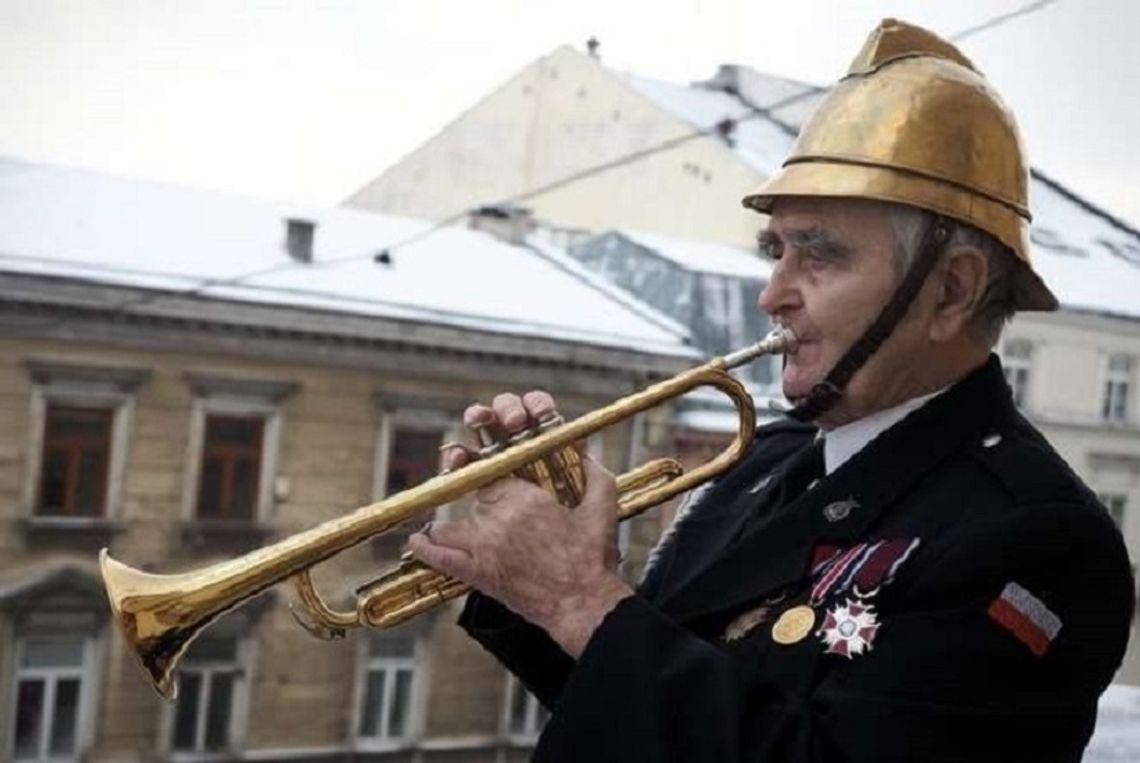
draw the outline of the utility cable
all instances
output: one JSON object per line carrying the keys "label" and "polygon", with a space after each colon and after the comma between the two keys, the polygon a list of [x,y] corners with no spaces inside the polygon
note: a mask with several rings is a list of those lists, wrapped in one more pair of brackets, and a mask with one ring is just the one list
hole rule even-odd
{"label": "utility cable", "polygon": [[[544,185],[508,197],[488,205],[476,205],[452,214],[409,236],[365,253],[356,253],[328,259],[316,264],[322,267],[335,266],[377,257],[410,246],[466,218],[472,209],[484,206],[507,206],[531,200],[615,169],[632,164],[672,149],[696,139],[715,135],[728,139],[739,124],[763,117],[772,120],[782,127],[782,123],[773,116],[772,112],[818,94],[819,89],[809,88],[762,107],[752,104],[734,94],[750,112],[736,117],[727,117],[710,127],[700,128],[572,173]],[[191,288],[154,291],[112,305],[109,309],[113,316],[165,299],[195,297],[212,288],[240,285],[250,279],[298,268],[313,267],[312,263],[287,260],[277,264],[222,278],[204,278]],[[61,317],[40,327],[48,330],[55,328],[69,319]]]}
{"label": "utility cable", "polygon": [[960,31],[949,37],[950,41],[957,42],[982,32],[999,26],[1013,19],[1042,9],[1056,2],[1058,0],[1037,0],[1012,11],[991,18],[979,24]]}

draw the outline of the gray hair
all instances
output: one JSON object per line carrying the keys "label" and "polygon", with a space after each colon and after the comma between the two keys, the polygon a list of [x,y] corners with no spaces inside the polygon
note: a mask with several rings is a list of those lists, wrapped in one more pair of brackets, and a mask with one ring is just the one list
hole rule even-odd
{"label": "gray hair", "polygon": [[[959,220],[955,225],[947,249],[957,246],[970,246],[982,252],[987,262],[987,281],[982,295],[974,309],[971,324],[977,334],[992,348],[998,341],[1005,324],[1012,318],[1015,311],[1014,288],[1018,262],[1006,246],[991,235]],[[916,257],[924,234],[933,217],[933,213],[900,204],[889,204],[889,215],[895,235],[895,264],[900,276],[907,271]]]}

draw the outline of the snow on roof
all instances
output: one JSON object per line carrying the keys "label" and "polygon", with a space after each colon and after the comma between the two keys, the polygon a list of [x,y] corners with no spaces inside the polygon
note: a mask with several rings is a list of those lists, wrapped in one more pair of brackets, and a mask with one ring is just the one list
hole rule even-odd
{"label": "snow on roof", "polygon": [[1033,264],[1065,308],[1140,318],[1140,236],[1096,210],[1054,181],[1035,171],[1031,183],[1031,208],[1034,218],[1031,230]]}
{"label": "snow on roof", "polygon": [[733,131],[732,148],[745,162],[766,176],[776,171],[783,161],[794,137],[773,120],[756,115],[755,110],[727,92],[699,86],[686,86],[622,73],[622,78],[633,88],[675,117],[703,130],[710,130],[725,119],[740,120]]}
{"label": "snow on roof", "polygon": [[[1033,213],[1032,236],[1034,265],[1066,309],[1140,319],[1140,232],[1085,200],[1035,169],[1030,179],[1030,207]],[[709,81],[686,86],[622,74],[616,74],[668,113],[700,129],[708,129],[724,119],[753,114],[754,118],[741,122],[733,133],[732,150],[748,165],[766,177],[778,169],[792,146],[794,135],[826,92],[816,87],[766,75],[741,66],[725,66]]]}
{"label": "snow on roof", "polygon": [[756,280],[767,280],[771,273],[771,263],[754,252],[741,247],[677,238],[644,231],[630,231],[622,229],[619,234],[690,271],[716,274]]}
{"label": "snow on roof", "polygon": [[[527,247],[508,245],[484,233],[456,227],[441,229],[391,253],[392,265],[375,264],[371,255],[429,229],[432,223],[354,210],[265,201],[0,158],[0,271],[68,277],[144,288],[198,291],[205,296],[444,324],[516,335],[537,336],[672,355],[692,356],[683,328],[611,287],[577,275]],[[311,221],[316,224],[312,264],[293,264],[284,248],[287,218]],[[262,274],[232,281],[256,270]]]}

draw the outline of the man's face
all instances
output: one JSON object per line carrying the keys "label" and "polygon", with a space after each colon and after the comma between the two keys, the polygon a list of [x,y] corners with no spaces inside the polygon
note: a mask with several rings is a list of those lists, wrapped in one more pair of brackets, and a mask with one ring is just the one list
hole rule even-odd
{"label": "man's face", "polygon": [[[821,381],[872,322],[892,296],[899,281],[894,254],[895,238],[886,205],[856,200],[799,198],[779,200],[760,242],[774,260],[773,276],[760,295],[759,306],[780,323],[792,329],[799,339],[798,349],[787,357],[782,390],[790,400],[807,396],[814,384]],[[902,360],[898,349],[906,344],[906,337],[892,336],[855,377],[847,390],[838,415],[846,420],[875,410],[878,397],[899,381],[897,376]],[[895,334],[906,333],[901,324]]]}

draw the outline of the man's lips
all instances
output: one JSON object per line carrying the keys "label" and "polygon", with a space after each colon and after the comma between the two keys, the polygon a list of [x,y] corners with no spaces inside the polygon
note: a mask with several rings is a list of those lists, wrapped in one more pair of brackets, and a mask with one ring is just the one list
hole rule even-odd
{"label": "man's lips", "polygon": [[800,337],[797,333],[797,339],[794,350],[787,355],[790,357],[796,357],[805,347],[809,347],[817,343],[819,339],[812,337],[806,338]]}

